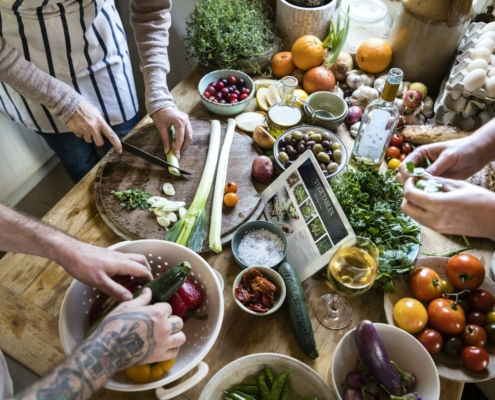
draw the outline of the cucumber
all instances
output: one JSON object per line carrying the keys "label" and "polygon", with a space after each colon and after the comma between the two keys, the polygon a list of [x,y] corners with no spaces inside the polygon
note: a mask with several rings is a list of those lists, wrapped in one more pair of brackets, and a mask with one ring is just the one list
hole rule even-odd
{"label": "cucumber", "polygon": [[278,271],[285,283],[287,292],[285,302],[286,311],[289,318],[289,323],[293,334],[299,346],[303,352],[313,359],[315,359],[319,356],[319,352],[315,340],[308,308],[303,288],[298,274],[295,268],[287,262],[283,262]]}
{"label": "cucumber", "polygon": [[[183,285],[191,270],[191,266],[186,260],[169,269],[163,273],[157,278],[147,283],[140,289],[133,293],[133,297],[136,298],[141,292],[144,287],[148,287],[152,292],[152,298],[150,304],[154,304],[160,302],[167,302],[177,290]],[[92,332],[96,329],[110,311],[99,318],[93,325],[91,325],[85,336],[86,337],[90,336]]]}

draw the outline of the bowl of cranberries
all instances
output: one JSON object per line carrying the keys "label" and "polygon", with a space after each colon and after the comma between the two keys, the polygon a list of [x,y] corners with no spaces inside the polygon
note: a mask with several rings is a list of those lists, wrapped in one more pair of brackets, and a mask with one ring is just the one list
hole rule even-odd
{"label": "bowl of cranberries", "polygon": [[249,104],[254,96],[254,81],[244,72],[233,70],[224,69],[211,72],[204,76],[199,83],[198,88],[201,99],[206,108],[216,114],[224,116],[232,116],[241,113]]}

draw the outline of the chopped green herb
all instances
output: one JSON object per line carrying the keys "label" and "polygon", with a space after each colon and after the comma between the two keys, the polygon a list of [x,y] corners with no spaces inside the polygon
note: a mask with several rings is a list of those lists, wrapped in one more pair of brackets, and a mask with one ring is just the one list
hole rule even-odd
{"label": "chopped green herb", "polygon": [[128,210],[132,210],[139,206],[143,209],[147,209],[148,205],[147,200],[152,196],[152,192],[144,192],[139,189],[127,189],[129,190],[115,192],[115,191],[110,192],[121,202],[120,205]]}

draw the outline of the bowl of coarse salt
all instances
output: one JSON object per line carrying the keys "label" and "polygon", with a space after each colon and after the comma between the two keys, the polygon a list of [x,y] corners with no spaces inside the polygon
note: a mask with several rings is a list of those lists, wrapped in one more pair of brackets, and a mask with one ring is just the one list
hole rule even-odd
{"label": "bowl of coarse salt", "polygon": [[256,266],[263,266],[271,268],[277,267],[284,261],[287,254],[287,240],[283,231],[275,225],[266,221],[251,221],[244,224],[236,230],[233,236],[231,245],[234,257],[238,265],[243,269]]}

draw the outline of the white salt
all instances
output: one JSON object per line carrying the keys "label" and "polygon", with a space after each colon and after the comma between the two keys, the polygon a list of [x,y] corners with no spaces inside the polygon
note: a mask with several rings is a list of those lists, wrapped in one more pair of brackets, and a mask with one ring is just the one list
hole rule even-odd
{"label": "white salt", "polygon": [[238,255],[240,260],[249,267],[256,266],[265,266],[270,267],[278,264],[282,260],[284,252],[284,244],[281,238],[276,234],[265,229],[249,231],[241,240],[238,247]]}

